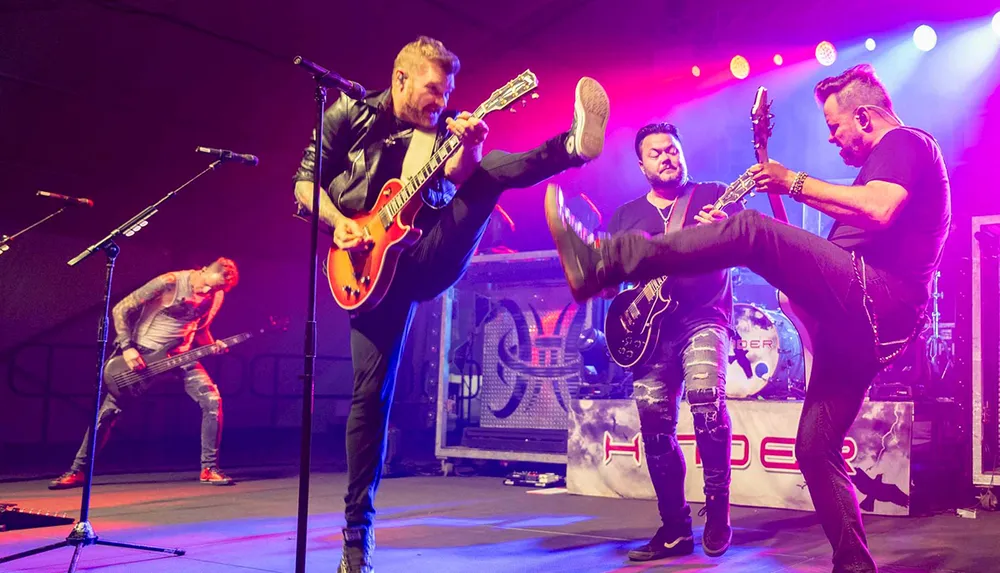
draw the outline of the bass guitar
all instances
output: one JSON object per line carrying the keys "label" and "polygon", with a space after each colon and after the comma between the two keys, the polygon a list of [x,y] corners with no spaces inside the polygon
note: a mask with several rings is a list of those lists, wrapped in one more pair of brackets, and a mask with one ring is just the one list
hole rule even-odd
{"label": "bass guitar", "polygon": [[[761,85],[757,91],[751,113],[751,119],[754,135],[753,140],[756,158],[758,163],[764,164],[769,161],[767,145],[773,130],[772,120],[774,115],[770,113],[771,102],[768,97],[767,89]],[[792,323],[799,335],[802,343],[804,370],[804,384],[807,389],[811,373],[813,354],[810,331],[815,328],[815,321],[802,309],[781,292],[777,291],[779,307]],[[775,219],[787,224],[788,219],[780,194],[769,194],[768,197]]]}
{"label": "bass guitar", "polygon": [[[416,216],[423,204],[420,193],[443,168],[446,162],[459,148],[460,140],[452,134],[432,155],[428,162],[405,183],[398,179],[392,179],[384,185],[372,210],[353,218],[363,230],[363,237],[367,244],[365,249],[343,250],[334,246],[330,248],[327,258],[327,273],[332,294],[340,307],[351,312],[367,311],[377,306],[388,290],[401,254],[419,240],[423,232],[415,224]],[[476,109],[473,115],[480,119],[492,112],[504,109],[537,87],[537,78],[529,69],[521,74],[496,91]]]}
{"label": "bass guitar", "polygon": [[[213,345],[199,347],[179,354],[172,354],[173,346],[142,354],[146,367],[140,370],[132,371],[120,354],[113,357],[106,362],[104,368],[104,384],[110,394],[116,398],[139,396],[146,392],[152,385],[164,379],[170,378],[170,372],[218,352],[218,348]],[[270,325],[255,331],[249,331],[221,340],[227,347],[231,347],[270,331],[287,329],[287,321],[278,321],[272,320]]]}

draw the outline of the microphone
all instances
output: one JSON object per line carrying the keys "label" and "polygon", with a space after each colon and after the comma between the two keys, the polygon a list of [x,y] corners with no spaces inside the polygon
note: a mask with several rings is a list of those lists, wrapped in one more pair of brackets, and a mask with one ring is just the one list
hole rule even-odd
{"label": "microphone", "polygon": [[223,161],[233,161],[253,166],[258,165],[258,159],[256,156],[248,154],[238,154],[228,150],[200,147],[196,147],[195,152],[208,154],[217,157]]}
{"label": "microphone", "polygon": [[85,198],[78,198],[40,190],[36,192],[37,196],[45,197],[59,200],[71,205],[93,207],[94,203],[91,199]]}
{"label": "microphone", "polygon": [[292,62],[304,68],[314,75],[319,83],[326,87],[335,89],[352,98],[358,100],[362,99],[366,96],[366,92],[365,88],[356,82],[350,81],[335,73],[297,55]]}

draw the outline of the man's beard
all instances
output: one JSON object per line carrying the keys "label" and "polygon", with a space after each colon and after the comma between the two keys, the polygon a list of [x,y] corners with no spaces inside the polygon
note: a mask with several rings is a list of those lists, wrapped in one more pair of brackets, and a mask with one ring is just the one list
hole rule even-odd
{"label": "man's beard", "polygon": [[421,127],[429,128],[434,127],[434,118],[423,110],[416,106],[413,102],[408,100],[403,107],[404,119]]}
{"label": "man's beard", "polygon": [[[668,171],[663,174],[656,173],[652,174],[647,173],[646,178],[651,187],[655,189],[676,189],[687,183],[687,171],[685,166],[679,166],[676,170]],[[664,179],[662,175],[670,175],[670,179]]]}

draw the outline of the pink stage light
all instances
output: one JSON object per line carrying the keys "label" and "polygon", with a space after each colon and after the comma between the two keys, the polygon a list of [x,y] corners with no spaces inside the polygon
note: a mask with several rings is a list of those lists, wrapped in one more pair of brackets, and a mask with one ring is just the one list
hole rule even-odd
{"label": "pink stage light", "polygon": [[694,77],[700,77],[701,73],[700,67],[696,65],[691,68],[691,72]]}
{"label": "pink stage light", "polygon": [[773,61],[775,65],[780,66],[783,64],[783,57],[779,54],[775,54],[773,58]]}

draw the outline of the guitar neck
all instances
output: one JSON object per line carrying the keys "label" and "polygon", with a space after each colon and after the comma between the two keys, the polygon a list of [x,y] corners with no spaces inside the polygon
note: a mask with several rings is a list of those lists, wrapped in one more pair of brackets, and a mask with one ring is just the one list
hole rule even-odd
{"label": "guitar neck", "polygon": [[[146,369],[149,375],[156,375],[192,363],[216,352],[216,347],[212,345],[200,347],[147,365]],[[253,337],[253,333],[247,332],[222,339],[222,342],[228,347],[244,342]]]}
{"label": "guitar neck", "polygon": [[[444,166],[445,162],[457,151],[461,144],[458,136],[452,135],[437,149],[433,152],[428,162],[416,173],[409,179],[399,193],[380,211],[383,221],[387,226],[409,202],[413,197],[417,195]],[[473,113],[474,117],[481,118],[486,115],[481,106]]]}
{"label": "guitar neck", "polygon": [[[780,194],[772,193],[767,193],[768,199],[773,212],[774,218],[784,223],[788,223],[788,217]],[[758,163],[763,164],[767,164],[769,160],[768,154],[766,148],[758,148],[756,152]]]}

